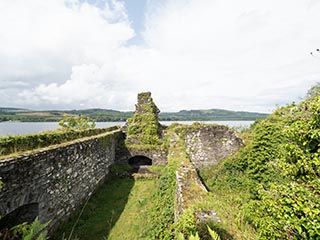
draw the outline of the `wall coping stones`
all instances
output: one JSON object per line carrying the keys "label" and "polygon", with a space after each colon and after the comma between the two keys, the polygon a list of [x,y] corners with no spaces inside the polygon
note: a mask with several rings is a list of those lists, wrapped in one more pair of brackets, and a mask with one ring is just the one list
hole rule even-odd
{"label": "wall coping stones", "polygon": [[108,135],[113,135],[113,134],[118,132],[122,132],[120,128],[116,130],[112,130],[112,131],[96,135],[80,138],[75,139],[70,141],[58,144],[51,145],[43,148],[40,148],[20,153],[12,154],[5,156],[1,156],[0,159],[0,168],[3,163],[12,161],[23,160],[23,158],[27,158],[31,155],[37,155],[46,152],[46,151],[56,149],[67,146],[72,144],[85,142],[94,139],[98,139],[104,137]]}

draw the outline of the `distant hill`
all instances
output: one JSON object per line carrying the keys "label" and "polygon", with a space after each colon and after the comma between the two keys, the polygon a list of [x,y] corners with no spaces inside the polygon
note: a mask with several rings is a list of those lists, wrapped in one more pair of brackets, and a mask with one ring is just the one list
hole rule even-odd
{"label": "distant hill", "polygon": [[236,111],[225,110],[219,109],[210,109],[208,110],[182,110],[178,112],[168,113],[163,112],[165,113],[160,114],[160,118],[161,118],[165,120],[200,120],[204,121],[217,120],[255,120],[261,118],[265,118],[268,114],[252,112]]}
{"label": "distant hill", "polygon": [[27,109],[20,108],[16,108],[4,107],[0,107],[0,111],[16,111],[25,110]]}
{"label": "distant hill", "polygon": [[[79,116],[79,115],[91,118],[98,122],[111,121],[125,121],[133,115],[132,111],[124,112],[108,109],[100,109],[98,108],[94,109],[72,110],[63,111],[61,110],[36,111],[18,108],[14,108],[0,107],[0,121],[22,121],[26,122],[59,121],[65,116]],[[211,109],[209,110],[184,110],[177,112],[166,112],[160,113],[160,120],[165,121],[190,121],[235,120],[254,120],[265,117],[269,114],[251,112],[222,110],[223,109]]]}

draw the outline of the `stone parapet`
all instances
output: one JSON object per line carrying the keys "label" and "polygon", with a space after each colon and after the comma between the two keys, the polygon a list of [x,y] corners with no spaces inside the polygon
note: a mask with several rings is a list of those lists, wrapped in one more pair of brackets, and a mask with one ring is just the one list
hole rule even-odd
{"label": "stone parapet", "polygon": [[31,204],[38,204],[38,213],[40,221],[44,223],[50,220],[50,228],[55,227],[61,221],[65,219],[94,192],[107,176],[109,172],[109,168],[115,161],[116,149],[123,136],[122,132],[118,130],[96,136],[90,137],[35,151],[35,152],[18,156],[0,161],[0,176],[3,183],[3,187],[0,191],[0,215],[4,216],[21,207]]}

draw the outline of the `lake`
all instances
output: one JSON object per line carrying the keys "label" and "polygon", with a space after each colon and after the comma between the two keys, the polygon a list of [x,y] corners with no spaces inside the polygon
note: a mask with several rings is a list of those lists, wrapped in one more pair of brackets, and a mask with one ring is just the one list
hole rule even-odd
{"label": "lake", "polygon": [[[0,136],[11,135],[21,135],[34,133],[38,133],[44,131],[54,130],[60,127],[57,122],[0,122]],[[231,127],[247,127],[255,121],[199,121],[205,123],[214,123],[224,125]],[[96,127],[100,128],[114,126],[122,126],[126,122],[97,122]],[[161,124],[165,125],[169,125],[175,122],[178,122],[184,124],[191,124],[196,121],[161,121]]]}

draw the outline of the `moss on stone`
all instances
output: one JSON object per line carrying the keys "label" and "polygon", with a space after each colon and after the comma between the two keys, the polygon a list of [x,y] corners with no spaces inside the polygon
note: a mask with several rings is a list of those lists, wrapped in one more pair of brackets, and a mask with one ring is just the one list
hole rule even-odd
{"label": "moss on stone", "polygon": [[136,105],[136,110],[132,118],[128,119],[127,124],[128,124],[126,144],[129,146],[146,145],[147,148],[150,148],[150,146],[158,146],[163,144],[161,136],[161,126],[158,120],[158,115],[160,111],[153,101],[151,97],[151,93],[149,92],[138,93],[138,102]]}
{"label": "moss on stone", "polygon": [[106,132],[98,134],[99,135],[88,136],[64,142],[57,144],[53,144],[45,147],[41,147],[35,148],[31,150],[22,151],[18,151],[7,155],[0,156],[0,161],[10,160],[11,159],[23,156],[27,156],[31,154],[38,154],[36,153],[47,151],[61,147],[66,147],[69,145],[86,141],[93,139],[95,139],[105,146],[109,146],[112,142],[112,138],[114,138],[116,132],[120,132],[121,131],[117,128],[113,131],[112,128],[110,132]]}
{"label": "moss on stone", "polygon": [[182,124],[178,123],[171,124],[168,128],[168,130],[172,131],[179,135],[182,139],[189,133],[195,132],[200,130],[206,127],[215,126],[219,126],[216,124],[205,124],[207,123],[194,122],[193,124],[189,125]]}
{"label": "moss on stone", "polygon": [[100,129],[94,129],[63,131],[61,130],[49,131],[36,134],[31,134],[19,136],[8,136],[0,138],[0,158],[7,158],[8,156],[15,155],[35,150],[35,149],[44,148],[68,142],[75,140],[106,133],[109,132],[114,131],[119,129],[119,127],[116,126],[112,127]]}

